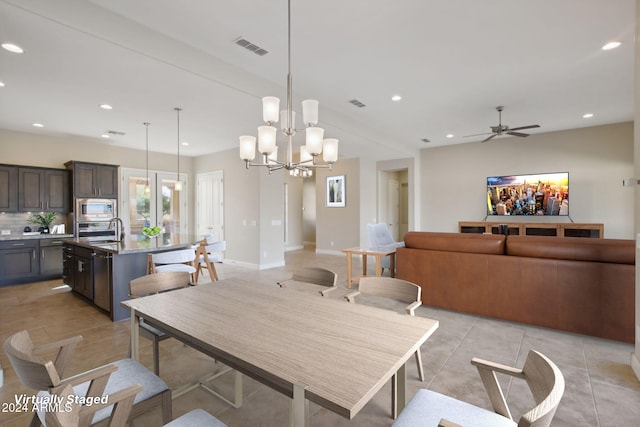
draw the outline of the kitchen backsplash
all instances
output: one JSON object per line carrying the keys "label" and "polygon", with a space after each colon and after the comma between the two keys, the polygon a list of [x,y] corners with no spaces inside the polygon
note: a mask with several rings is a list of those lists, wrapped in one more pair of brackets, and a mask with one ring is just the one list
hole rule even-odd
{"label": "kitchen backsplash", "polygon": [[[30,217],[30,213],[0,213],[0,229],[1,235],[6,235],[6,230],[9,230],[10,235],[21,235],[26,227],[30,227],[32,231],[37,231],[39,227],[38,225],[30,223],[26,220]],[[51,228],[56,225],[61,224],[65,224],[66,233],[72,233],[72,229],[67,222],[67,214],[57,214]]]}

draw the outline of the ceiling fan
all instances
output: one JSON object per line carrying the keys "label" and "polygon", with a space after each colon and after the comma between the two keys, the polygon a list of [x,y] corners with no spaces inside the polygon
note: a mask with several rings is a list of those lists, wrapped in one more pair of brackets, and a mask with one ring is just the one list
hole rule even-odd
{"label": "ceiling fan", "polygon": [[502,125],[501,120],[501,114],[504,108],[503,106],[499,106],[495,108],[499,114],[499,124],[496,126],[491,126],[491,132],[471,135],[467,135],[464,137],[469,137],[483,135],[491,135],[480,142],[484,143],[488,141],[497,136],[500,136],[504,134],[521,137],[526,137],[530,134],[519,132],[515,132],[521,130],[541,127],[538,124],[518,127],[514,128],[510,128],[506,125]]}

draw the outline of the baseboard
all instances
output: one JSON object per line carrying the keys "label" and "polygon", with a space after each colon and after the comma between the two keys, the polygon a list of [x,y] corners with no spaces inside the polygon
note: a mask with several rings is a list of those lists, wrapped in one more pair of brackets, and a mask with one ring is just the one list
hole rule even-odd
{"label": "baseboard", "polygon": [[294,246],[286,246],[285,248],[285,252],[299,250],[303,250],[304,248],[304,246],[302,245],[296,245]]}
{"label": "baseboard", "polygon": [[250,263],[242,261],[233,260],[231,259],[226,258],[223,260],[225,264],[231,264],[240,266],[253,269],[257,269],[259,268],[258,264]]}
{"label": "baseboard", "polygon": [[631,366],[633,371],[638,379],[639,381],[640,379],[640,361],[636,352],[632,352],[631,355]]}
{"label": "baseboard", "polygon": [[259,269],[262,270],[280,267],[284,267],[285,265],[285,263],[283,259],[282,261],[280,261],[268,264],[261,264],[259,265]]}
{"label": "baseboard", "polygon": [[328,250],[318,249],[316,248],[315,252],[321,254],[338,255],[342,255],[344,254],[340,251],[332,250]]}

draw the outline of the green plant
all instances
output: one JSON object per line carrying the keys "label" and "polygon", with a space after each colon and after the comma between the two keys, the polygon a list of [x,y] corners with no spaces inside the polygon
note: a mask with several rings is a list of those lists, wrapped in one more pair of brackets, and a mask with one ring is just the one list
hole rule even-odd
{"label": "green plant", "polygon": [[33,213],[27,220],[28,222],[47,228],[49,228],[55,219],[57,213],[53,212],[44,212],[42,213]]}

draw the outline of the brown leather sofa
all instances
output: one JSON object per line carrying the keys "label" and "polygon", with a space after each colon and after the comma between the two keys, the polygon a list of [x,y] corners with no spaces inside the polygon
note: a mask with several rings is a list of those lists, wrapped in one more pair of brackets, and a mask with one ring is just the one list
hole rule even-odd
{"label": "brown leather sofa", "polygon": [[396,276],[422,286],[422,304],[458,311],[627,342],[634,343],[635,279],[635,248],[633,240],[515,236],[422,232],[408,232],[405,236],[405,247],[396,249]]}

